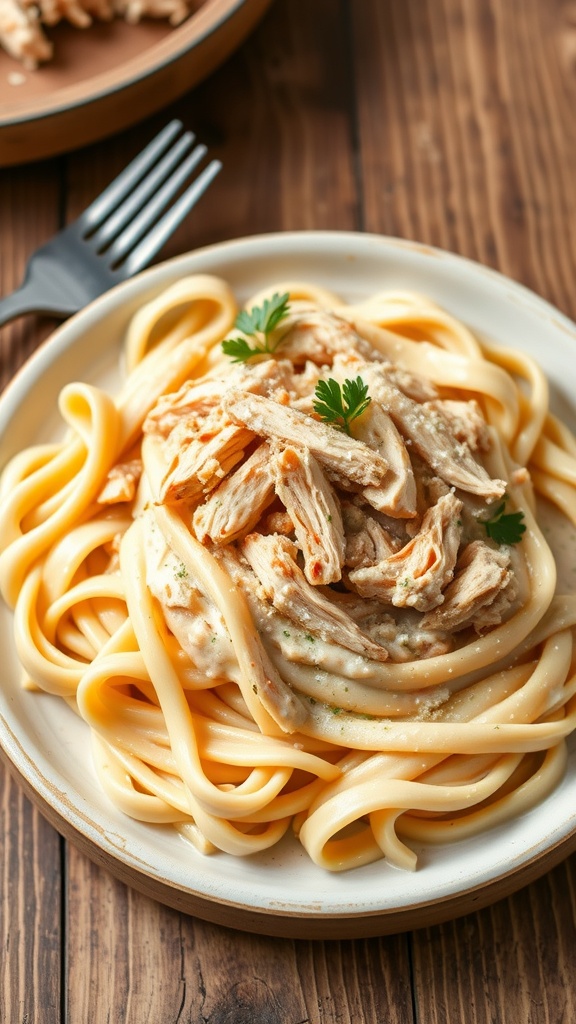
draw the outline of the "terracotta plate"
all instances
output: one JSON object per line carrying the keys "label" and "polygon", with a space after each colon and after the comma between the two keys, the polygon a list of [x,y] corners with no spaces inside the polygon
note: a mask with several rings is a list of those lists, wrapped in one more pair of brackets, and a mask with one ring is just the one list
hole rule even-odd
{"label": "terracotta plate", "polygon": [[[540,874],[576,848],[576,744],[571,743],[566,777],[541,805],[473,839],[419,850],[419,867],[413,874],[398,870],[383,861],[343,874],[331,874],[316,867],[291,835],[269,852],[240,860],[224,854],[203,857],[166,827],[144,825],[121,815],[102,793],[91,763],[86,727],[58,698],[21,690],[12,634],[12,616],[3,606],[0,610],[0,644],[4,672],[0,689],[0,743],[7,761],[31,797],[55,826],[90,856],[126,882],[165,903],[218,923],[263,933],[310,938],[372,935],[428,925],[473,910],[509,893]],[[118,387],[121,341],[130,317],[139,306],[181,275],[199,272],[218,273],[230,282],[241,302],[262,286],[292,278],[314,281],[353,301],[386,288],[418,291],[431,297],[483,335],[524,349],[541,361],[550,379],[555,409],[574,428],[573,375],[576,327],[553,308],[517,284],[464,259],[407,242],[366,235],[331,233],[301,233],[265,236],[218,245],[169,261],[116,288],[61,327],[28,363],[0,400],[0,466],[20,446],[52,436],[60,427],[55,409],[58,390],[69,380],[80,379]],[[576,553],[574,530],[567,544]]]}
{"label": "terracotta plate", "polygon": [[122,129],[164,107],[194,86],[227,58],[252,29],[272,0],[206,0],[188,20],[176,28],[149,20],[131,26],[119,19],[109,23],[95,23],[85,32],[63,23],[49,31],[54,43],[54,59],[34,71],[27,70],[0,49],[0,167],[46,157],[87,144]]}

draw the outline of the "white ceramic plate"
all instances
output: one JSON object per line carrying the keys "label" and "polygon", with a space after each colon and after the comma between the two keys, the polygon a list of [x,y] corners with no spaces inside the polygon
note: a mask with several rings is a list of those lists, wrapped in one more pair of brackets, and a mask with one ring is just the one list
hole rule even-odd
{"label": "white ceramic plate", "polygon": [[[433,923],[489,903],[539,875],[576,848],[576,747],[572,745],[566,778],[546,801],[511,822],[472,840],[419,850],[419,869],[408,874],[381,862],[344,874],[329,874],[314,866],[291,836],[273,850],[250,859],[235,859],[223,853],[204,858],[168,829],[140,824],[118,813],[101,791],[89,759],[86,728],[57,698],[21,691],[11,632],[11,616],[4,607],[0,611],[0,642],[5,666],[0,697],[0,744],[24,787],[56,827],[92,857],[128,883],[173,906],[217,922],[264,933],[307,937],[333,937],[377,934]],[[514,282],[467,260],[416,244],[374,236],[342,233],[300,233],[262,236],[218,245],[169,261],[116,288],[61,327],[27,364],[0,400],[0,464],[18,448],[50,435],[57,427],[56,397],[64,382],[79,378],[109,385],[117,378],[122,335],[134,310],[181,275],[199,272],[218,273],[230,282],[240,301],[264,285],[290,277],[317,282],[353,301],[385,288],[412,289],[431,297],[485,337],[524,349],[538,359],[550,377],[555,409],[573,428],[576,424],[570,396],[576,341],[576,327],[552,307]]]}

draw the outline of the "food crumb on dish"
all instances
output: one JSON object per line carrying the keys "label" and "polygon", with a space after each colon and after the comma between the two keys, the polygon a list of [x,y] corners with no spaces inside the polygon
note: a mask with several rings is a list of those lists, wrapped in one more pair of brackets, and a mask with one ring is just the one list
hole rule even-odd
{"label": "food crumb on dish", "polygon": [[[0,0],[0,47],[30,70],[35,70],[41,64],[51,60],[54,52],[54,45],[44,32],[64,20],[77,28],[86,29],[96,20],[109,22],[118,16],[131,24],[136,24],[144,18],[162,19],[167,21],[174,27],[180,24],[202,5],[205,0]],[[23,82],[9,81],[13,85]]]}

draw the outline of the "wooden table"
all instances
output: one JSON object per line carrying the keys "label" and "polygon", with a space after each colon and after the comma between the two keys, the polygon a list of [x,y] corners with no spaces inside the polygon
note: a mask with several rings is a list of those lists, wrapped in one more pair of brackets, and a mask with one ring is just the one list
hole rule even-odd
{"label": "wooden table", "polygon": [[[563,0],[278,0],[239,53],[200,87],[165,112],[117,137],[39,164],[0,171],[0,295],[19,284],[28,253],[82,208],[170,116],[180,116],[224,160],[225,170],[211,194],[164,249],[169,256],[206,243],[272,230],[338,228],[391,234],[447,248],[497,268],[535,290],[576,318],[576,6]],[[4,771],[0,780],[0,992],[1,1020],[11,1024],[41,1024],[98,1022],[239,1024],[331,1024],[510,1022],[559,1024],[576,1020],[576,856],[515,895],[451,923],[394,936],[365,940],[315,942],[262,938],[194,920],[146,899],[95,867],[47,825]],[[52,322],[29,317],[0,332],[3,383],[51,330]]]}

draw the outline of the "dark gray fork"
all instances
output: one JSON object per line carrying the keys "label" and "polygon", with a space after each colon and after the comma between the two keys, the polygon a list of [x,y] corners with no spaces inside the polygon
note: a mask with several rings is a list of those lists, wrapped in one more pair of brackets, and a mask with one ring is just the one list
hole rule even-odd
{"label": "dark gray fork", "polygon": [[32,312],[48,314],[63,318],[77,311],[114,285],[132,276],[147,266],[208,187],[222,167],[220,161],[213,159],[201,170],[193,181],[185,187],[206,156],[207,150],[203,144],[194,146],[195,134],[184,130],[180,121],[172,120],[77,219],[32,254],[20,289],[0,300],[0,326],[19,315]]}

